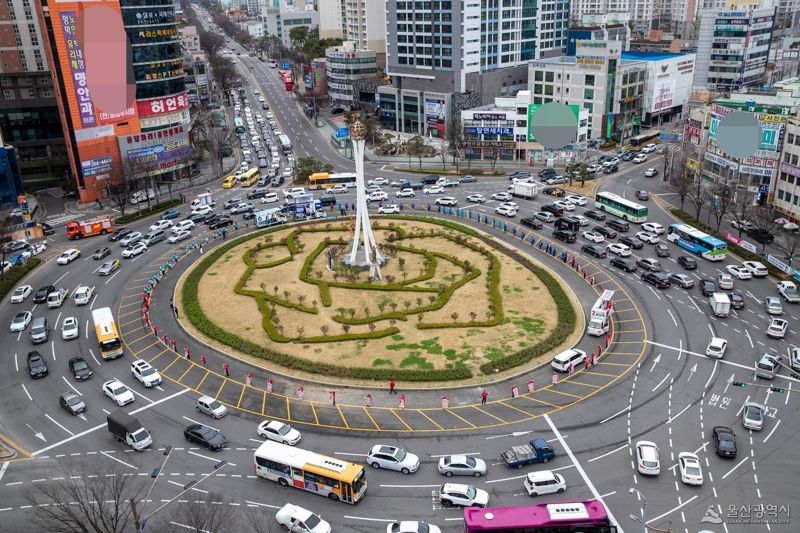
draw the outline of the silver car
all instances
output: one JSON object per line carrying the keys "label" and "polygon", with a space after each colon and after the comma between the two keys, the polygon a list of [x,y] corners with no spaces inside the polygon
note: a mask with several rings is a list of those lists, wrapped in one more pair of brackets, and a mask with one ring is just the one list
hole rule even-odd
{"label": "silver car", "polygon": [[779,297],[775,296],[769,296],[765,298],[766,310],[768,314],[773,315],[779,315],[783,314],[783,310],[781,301]]}
{"label": "silver car", "polygon": [[406,451],[402,448],[384,445],[374,445],[367,456],[367,463],[375,469],[384,468],[399,471],[405,474],[416,472],[419,466],[419,458],[415,455]]}
{"label": "silver car", "polygon": [[438,469],[439,473],[449,477],[455,475],[466,475],[478,477],[486,474],[486,463],[481,459],[466,455],[452,455],[439,458]]}
{"label": "silver car", "polygon": [[755,402],[746,402],[742,414],[742,423],[745,428],[759,431],[763,429],[764,413],[764,406]]}

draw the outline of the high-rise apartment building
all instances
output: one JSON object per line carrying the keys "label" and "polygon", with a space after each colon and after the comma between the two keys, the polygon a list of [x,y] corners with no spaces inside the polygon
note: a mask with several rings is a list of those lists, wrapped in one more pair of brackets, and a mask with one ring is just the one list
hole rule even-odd
{"label": "high-rise apartment building", "polygon": [[345,35],[345,4],[344,0],[326,0],[318,4],[319,18],[319,32],[320,38],[339,38],[344,39]]}
{"label": "high-rise apartment building", "polygon": [[386,46],[386,5],[385,0],[335,0],[344,4],[344,40],[356,43],[356,47],[361,50],[370,50],[375,52],[378,65],[382,68],[385,64]]}
{"label": "high-rise apartment building", "polygon": [[656,0],[573,0],[570,4],[570,18],[576,23],[581,21],[585,15],[593,15],[611,13],[629,13],[631,22],[634,24],[635,29],[646,32],[651,28]]}
{"label": "high-rise apartment building", "polygon": [[0,11],[0,129],[5,142],[13,144],[19,157],[19,163],[27,184],[61,180],[67,175],[69,166],[57,102],[49,65],[45,53],[45,43],[36,12],[36,5],[27,0],[7,0]]}

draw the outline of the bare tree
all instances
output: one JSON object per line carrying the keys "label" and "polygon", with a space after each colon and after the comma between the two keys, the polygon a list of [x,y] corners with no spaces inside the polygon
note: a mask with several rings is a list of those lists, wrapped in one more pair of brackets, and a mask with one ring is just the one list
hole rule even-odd
{"label": "bare tree", "polygon": [[766,250],[766,244],[773,239],[780,229],[780,227],[775,221],[776,215],[771,208],[756,206],[751,209],[751,218],[750,222],[753,224],[753,228],[760,236],[759,240],[762,245],[762,251]]}
{"label": "bare tree", "polygon": [[797,257],[800,252],[800,234],[796,231],[783,231],[778,234],[774,242],[775,246],[784,254],[790,266],[793,262],[794,258]]}
{"label": "bare tree", "polygon": [[406,148],[410,158],[412,155],[418,157],[419,169],[423,165],[421,160],[423,155],[425,151],[425,145],[423,137],[419,135],[416,135],[410,139],[406,143]]}
{"label": "bare tree", "polygon": [[749,220],[753,206],[753,197],[751,192],[746,188],[744,188],[735,190],[735,197],[731,211],[732,218],[738,228],[738,235],[740,239],[743,231],[749,222]]}
{"label": "bare tree", "polygon": [[672,166],[668,179],[670,184],[680,198],[680,208],[683,212],[686,199],[694,183],[695,178],[693,173],[686,168],[686,158],[683,159],[683,164],[678,167]]}
{"label": "bare tree", "polygon": [[494,171],[498,160],[500,156],[500,149],[496,147],[492,147],[494,148],[491,148],[491,167],[492,171]]}
{"label": "bare tree", "polygon": [[688,196],[695,208],[696,213],[695,218],[698,221],[703,208],[709,201],[711,197],[710,189],[705,186],[702,179],[697,179],[690,188],[688,192]]}
{"label": "bare tree", "polygon": [[462,123],[460,118],[460,114],[457,110],[453,115],[452,119],[446,131],[447,150],[452,158],[452,162],[458,172],[459,159],[462,155],[464,142],[463,129]]}
{"label": "bare tree", "polygon": [[273,512],[266,508],[248,504],[245,508],[245,513],[244,522],[253,533],[271,533],[284,530],[275,521]]}
{"label": "bare tree", "polygon": [[734,196],[730,186],[726,184],[721,184],[713,191],[713,195],[711,199],[711,211],[714,217],[717,231],[719,231],[723,218],[728,211],[732,204]]}
{"label": "bare tree", "polygon": [[[225,497],[219,493],[211,492],[202,498],[206,501],[195,502],[190,499],[188,503],[183,504],[179,503],[174,504],[168,519],[159,518],[159,522],[165,521],[171,524],[179,524],[189,531],[193,531],[197,533],[229,531],[241,531],[237,525],[235,509],[229,505]],[[221,504],[213,504],[209,502],[221,502]],[[174,531],[174,529],[167,528],[166,530]]]}
{"label": "bare tree", "polygon": [[137,477],[125,475],[115,467],[109,472],[98,474],[95,468],[87,469],[88,465],[83,463],[78,471],[65,470],[59,481],[38,484],[27,496],[28,501],[37,510],[32,515],[32,520],[41,530],[56,533],[120,533],[134,529],[130,499],[140,499],[142,488],[136,484]]}

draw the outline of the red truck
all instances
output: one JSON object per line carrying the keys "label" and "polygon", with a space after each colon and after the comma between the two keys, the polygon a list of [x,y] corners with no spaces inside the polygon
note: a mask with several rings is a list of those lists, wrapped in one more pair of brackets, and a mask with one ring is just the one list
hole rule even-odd
{"label": "red truck", "polygon": [[71,221],[66,224],[66,232],[69,239],[74,240],[97,235],[104,235],[113,232],[113,226],[110,218],[99,218],[83,221]]}
{"label": "red truck", "polygon": [[280,69],[279,74],[284,83],[286,91],[291,91],[293,88],[293,83],[291,71]]}

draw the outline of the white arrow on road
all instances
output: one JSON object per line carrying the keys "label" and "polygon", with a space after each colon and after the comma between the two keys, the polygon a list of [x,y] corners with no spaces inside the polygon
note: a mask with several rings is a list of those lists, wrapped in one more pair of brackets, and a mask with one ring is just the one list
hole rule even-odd
{"label": "white arrow on road", "polygon": [[660,362],[661,357],[661,353],[659,353],[654,360],[651,368],[650,371],[651,372],[655,369],[656,365]]}
{"label": "white arrow on road", "polygon": [[485,439],[488,440],[499,438],[512,436],[513,437],[517,437],[526,435],[530,433],[532,433],[532,431],[518,431],[509,434],[499,435],[486,437]]}
{"label": "white arrow on road", "polygon": [[44,442],[47,442],[45,437],[44,437],[42,432],[36,432],[32,426],[27,423],[25,425],[33,432],[36,437],[40,439]]}
{"label": "white arrow on road", "polygon": [[695,363],[690,370],[690,374],[687,380],[687,382],[691,380],[692,377],[697,370],[697,363]]}

